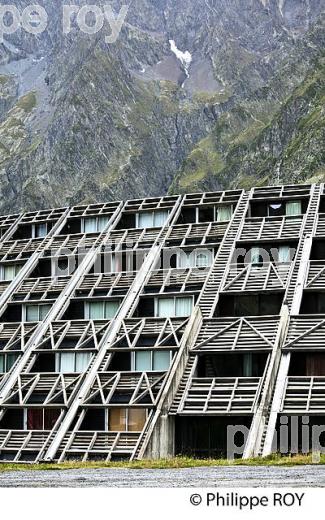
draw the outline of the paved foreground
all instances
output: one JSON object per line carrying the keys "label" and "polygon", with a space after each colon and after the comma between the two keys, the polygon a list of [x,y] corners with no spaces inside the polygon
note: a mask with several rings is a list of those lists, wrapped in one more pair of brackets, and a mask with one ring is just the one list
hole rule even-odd
{"label": "paved foreground", "polygon": [[325,466],[313,466],[281,467],[220,467],[158,470],[114,469],[98,469],[66,470],[12,472],[0,473],[0,487],[143,487],[216,487],[308,487],[325,487]]}

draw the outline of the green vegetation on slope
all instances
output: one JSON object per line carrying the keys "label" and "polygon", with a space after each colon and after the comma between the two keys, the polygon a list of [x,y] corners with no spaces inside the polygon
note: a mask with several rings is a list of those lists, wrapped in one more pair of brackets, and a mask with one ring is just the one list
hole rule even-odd
{"label": "green vegetation on slope", "polygon": [[[37,470],[46,471],[76,469],[124,468],[125,469],[175,469],[201,467],[234,466],[287,466],[308,465],[313,464],[312,455],[303,455],[287,456],[273,455],[269,457],[245,460],[239,459],[232,461],[224,459],[209,459],[203,460],[186,457],[178,457],[170,459],[150,460],[145,460],[129,462],[67,462],[59,464],[0,464],[0,472],[15,471]],[[325,455],[321,455],[320,464],[325,464]]]}
{"label": "green vegetation on slope", "polygon": [[184,162],[171,189],[171,192],[186,191],[190,185],[191,190],[235,187],[248,188],[254,185],[258,186],[280,182],[322,182],[325,178],[325,154],[324,150],[325,134],[325,58],[321,57],[301,83],[282,104],[263,103],[239,103],[232,110],[221,115],[213,132],[209,137],[195,145],[190,155]]}

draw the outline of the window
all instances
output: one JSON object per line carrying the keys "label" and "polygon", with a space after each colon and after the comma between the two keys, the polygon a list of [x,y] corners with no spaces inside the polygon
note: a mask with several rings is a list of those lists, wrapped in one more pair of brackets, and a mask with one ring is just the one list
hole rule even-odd
{"label": "window", "polygon": [[253,247],[251,250],[251,262],[253,266],[256,265],[262,264],[263,262],[263,257],[261,256],[259,247]]}
{"label": "window", "polygon": [[183,317],[190,316],[193,308],[193,297],[176,297],[174,298],[166,298],[156,299],[155,302],[156,317]]}
{"label": "window", "polygon": [[253,357],[251,353],[250,353],[243,355],[243,377],[252,377],[253,371]]}
{"label": "window", "polygon": [[115,273],[122,272],[123,270],[123,263],[122,258],[120,254],[112,254],[111,257],[111,261],[110,272]]}
{"label": "window", "polygon": [[121,432],[125,431],[134,432],[141,432],[145,425],[147,417],[147,410],[143,409],[129,409],[115,408],[109,410],[108,431]]}
{"label": "window", "polygon": [[177,256],[177,268],[204,268],[208,267],[212,265],[213,257],[213,252],[210,250],[197,250],[190,252],[182,251],[178,251]]}
{"label": "window", "polygon": [[153,225],[153,227],[160,227],[164,226],[168,218],[169,214],[169,212],[167,211],[156,211],[158,212],[154,212]]}
{"label": "window", "polygon": [[42,431],[47,430],[52,430],[60,416],[60,410],[54,409],[48,408],[50,409],[29,409],[25,411],[27,417],[26,424],[28,430],[38,430]]}
{"label": "window", "polygon": [[109,319],[113,319],[116,315],[118,311],[120,305],[120,301],[101,301],[97,302],[85,302],[85,319],[98,320]]}
{"label": "window", "polygon": [[200,251],[196,252],[196,258],[195,267],[201,268],[205,268],[211,266],[212,264],[213,255],[211,251],[205,251],[199,252]]}
{"label": "window", "polygon": [[82,221],[82,232],[87,233],[95,233],[104,231],[104,230],[107,226],[109,222],[109,217],[107,216],[102,216],[100,217],[94,217],[84,218]]}
{"label": "window", "polygon": [[233,213],[233,205],[227,205],[213,206],[204,204],[204,205],[196,207],[183,207],[179,218],[177,222],[179,224],[197,223],[216,222],[214,221],[223,222],[228,222],[231,220]]}
{"label": "window", "polygon": [[148,212],[138,213],[136,216],[136,228],[145,228],[160,227],[164,226],[167,220],[169,215],[169,211],[158,211],[154,212]]}
{"label": "window", "polygon": [[290,247],[286,245],[282,245],[284,246],[280,246],[278,252],[278,261],[281,263],[287,263],[291,261],[290,254]]}
{"label": "window", "polygon": [[19,354],[1,354],[0,357],[0,373],[5,373],[9,372],[19,357]]}
{"label": "window", "polygon": [[170,367],[171,361],[172,351],[150,351],[142,350],[133,353],[132,360],[132,370],[138,372],[144,372],[159,371],[161,372],[168,371]]}
{"label": "window", "polygon": [[172,356],[172,352],[170,351],[154,351],[153,354],[153,370],[156,371],[168,371],[170,367]]}
{"label": "window", "polygon": [[286,205],[286,215],[289,216],[301,215],[302,213],[302,205],[301,201],[296,201],[294,202],[287,202]]}
{"label": "window", "polygon": [[49,312],[52,306],[50,305],[26,305],[25,310],[25,321],[29,322],[40,321],[44,320]]}
{"label": "window", "polygon": [[65,373],[82,373],[86,371],[89,365],[92,355],[91,353],[87,352],[63,352],[65,353],[56,354],[56,372]]}
{"label": "window", "polygon": [[170,317],[175,315],[175,302],[174,298],[163,298],[165,299],[161,299],[157,300],[157,316],[160,317]]}
{"label": "window", "polygon": [[47,234],[47,224],[45,223],[42,223],[38,224],[34,224],[32,228],[32,236],[35,238],[42,238],[46,236]]}
{"label": "window", "polygon": [[194,298],[191,297],[187,298],[176,298],[175,303],[175,316],[177,317],[181,317],[190,316],[192,311],[193,305],[193,299]]}
{"label": "window", "polygon": [[141,351],[134,353],[134,358],[133,362],[134,366],[133,370],[140,372],[151,371],[152,369],[152,359],[151,352],[149,351]]}
{"label": "window", "polygon": [[1,267],[1,280],[6,281],[11,281],[15,278],[22,268],[22,264],[14,264],[4,265],[4,263]]}
{"label": "window", "polygon": [[217,208],[217,221],[220,222],[226,222],[231,220],[233,212],[233,210],[232,206],[222,206]]}
{"label": "window", "polygon": [[95,218],[88,218],[83,220],[83,231],[86,233],[90,233],[97,232],[97,219]]}
{"label": "window", "polygon": [[177,268],[184,268],[193,267],[193,261],[192,256],[194,252],[193,253],[189,253],[184,251],[179,251],[177,254],[177,264],[176,262]]}

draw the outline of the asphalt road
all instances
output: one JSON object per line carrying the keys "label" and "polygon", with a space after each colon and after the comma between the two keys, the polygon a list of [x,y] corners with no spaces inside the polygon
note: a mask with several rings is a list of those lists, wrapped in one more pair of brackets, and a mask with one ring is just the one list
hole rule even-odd
{"label": "asphalt road", "polygon": [[75,488],[102,487],[147,488],[160,487],[164,488],[219,487],[228,487],[232,488],[245,487],[325,487],[325,466],[313,466],[281,467],[218,467],[204,468],[153,470],[118,469],[66,470],[10,472],[0,473],[0,487],[70,487]]}

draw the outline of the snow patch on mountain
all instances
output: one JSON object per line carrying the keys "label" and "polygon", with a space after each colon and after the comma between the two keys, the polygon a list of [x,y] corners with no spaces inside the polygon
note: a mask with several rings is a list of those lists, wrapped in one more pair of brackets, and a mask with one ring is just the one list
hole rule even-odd
{"label": "snow patch on mountain", "polygon": [[192,61],[192,56],[190,52],[188,51],[183,52],[177,48],[176,42],[173,40],[169,40],[171,50],[182,64],[186,72],[187,76],[189,75],[188,72],[190,65]]}

